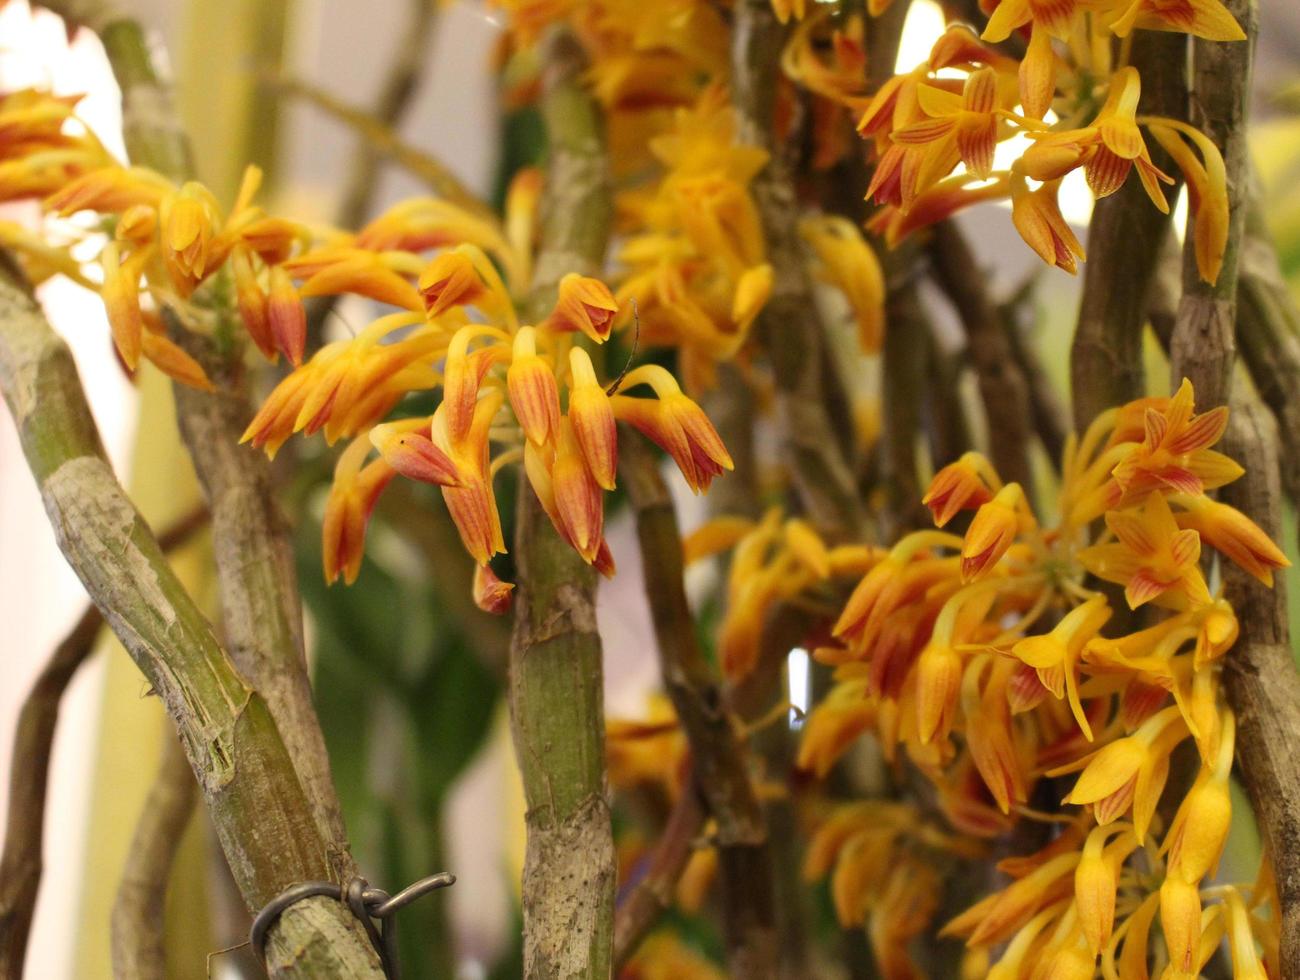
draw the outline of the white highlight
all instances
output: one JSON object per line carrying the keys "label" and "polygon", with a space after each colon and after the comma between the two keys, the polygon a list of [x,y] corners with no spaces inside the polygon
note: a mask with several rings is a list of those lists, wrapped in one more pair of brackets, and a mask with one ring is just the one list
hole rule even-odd
{"label": "white highlight", "polygon": [[789,654],[787,660],[787,674],[788,696],[791,706],[789,722],[791,729],[800,729],[804,722],[804,717],[810,706],[810,697],[811,661],[808,651],[803,648],[794,648]]}

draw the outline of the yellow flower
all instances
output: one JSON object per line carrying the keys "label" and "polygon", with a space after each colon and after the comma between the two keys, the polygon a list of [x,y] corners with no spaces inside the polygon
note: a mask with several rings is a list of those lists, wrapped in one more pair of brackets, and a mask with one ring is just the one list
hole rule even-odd
{"label": "yellow flower", "polygon": [[1282,551],[1255,523],[1235,508],[1203,496],[1176,495],[1171,500],[1186,509],[1175,515],[1179,527],[1195,530],[1202,540],[1225,555],[1265,585],[1273,587],[1273,570],[1288,567],[1292,564]]}
{"label": "yellow flower", "polygon": [[943,527],[961,510],[977,508],[991,500],[994,492],[1002,489],[1000,481],[985,458],[977,453],[970,452],[937,472],[921,502],[930,509],[936,526]]}
{"label": "yellow flower", "polygon": [[1033,520],[1020,485],[1013,483],[1005,486],[990,500],[981,505],[970,525],[963,543],[961,570],[963,582],[975,579],[992,569],[1011,546],[1022,526],[1031,525]]}
{"label": "yellow flower", "polygon": [[1244,41],[1246,35],[1226,7],[1218,0],[1132,0],[1126,11],[1110,23],[1110,28],[1117,36],[1125,37],[1135,28],[1186,33],[1214,41]]}
{"label": "yellow flower", "polygon": [[885,286],[883,272],[874,251],[868,246],[858,229],[845,218],[833,215],[821,215],[803,219],[799,226],[800,234],[813,249],[821,263],[823,278],[841,290],[846,298],[857,322],[860,348],[867,353],[878,353],[883,339]]}
{"label": "yellow flower", "polygon": [[1199,567],[1200,537],[1193,529],[1180,530],[1167,501],[1160,493],[1152,493],[1141,507],[1130,510],[1107,512],[1106,524],[1119,540],[1115,543],[1094,545],[1079,552],[1078,558],[1085,568],[1104,580],[1124,585],[1126,600],[1132,609],[1151,601],[1173,608],[1209,604],[1211,598]]}

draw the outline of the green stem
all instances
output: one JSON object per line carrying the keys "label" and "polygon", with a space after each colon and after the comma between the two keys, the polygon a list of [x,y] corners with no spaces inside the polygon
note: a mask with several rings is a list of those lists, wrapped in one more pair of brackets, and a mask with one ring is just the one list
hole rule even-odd
{"label": "green stem", "polygon": [[[265,697],[283,735],[323,835],[329,842],[333,877],[342,882],[355,873],[322,734],[313,704],[302,636],[302,615],[288,527],[273,497],[268,463],[259,453],[239,441],[251,415],[239,346],[224,343],[220,330],[211,338],[187,330],[168,314],[172,336],[200,362],[219,389],[212,395],[176,383],[174,388],[179,425],[209,504],[227,647],[240,672]],[[153,64],[149,45],[138,22],[123,19],[108,24],[100,33],[123,94],[124,133],[131,161],[157,170],[178,181],[191,178],[193,167],[189,144],[172,108],[170,89]],[[219,276],[206,287],[218,319],[229,324],[234,313]]]}
{"label": "green stem", "polygon": [[[156,539],[118,484],[105,455],[69,349],[47,323],[31,294],[7,264],[0,272],[0,383],[61,550],[111,627],[136,662],[175,722],[234,876],[249,906],[257,909],[293,882],[330,877],[330,844],[321,833],[284,742],[264,699],[242,679],[206,621],[171,569]],[[378,960],[358,924],[338,903],[315,899],[297,904],[271,932],[267,960],[275,977],[379,976]]]}
{"label": "green stem", "polygon": [[[526,480],[521,480],[514,551],[519,582],[511,643],[509,697],[515,750],[527,802],[527,840],[523,880],[524,974],[530,980],[606,979],[611,973],[616,868],[609,805],[605,795],[602,653],[595,615],[596,574],[556,532]],[[598,109],[580,84],[586,60],[575,38],[559,31],[548,38],[544,48],[543,111],[550,145],[542,215],[542,244],[528,307],[531,317],[543,317],[553,304],[558,281],[566,272],[597,272],[603,262],[612,212]]]}

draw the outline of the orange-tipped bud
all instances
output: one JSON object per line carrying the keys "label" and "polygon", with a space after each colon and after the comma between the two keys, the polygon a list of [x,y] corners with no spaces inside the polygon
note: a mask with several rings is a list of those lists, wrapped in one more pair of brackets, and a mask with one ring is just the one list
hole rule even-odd
{"label": "orange-tipped bud", "polygon": [[1160,889],[1160,917],[1172,968],[1176,971],[1189,975],[1195,972],[1201,935],[1201,903],[1197,885],[1187,882],[1179,875],[1168,875]]}
{"label": "orange-tipped bud", "polygon": [[1191,528],[1198,532],[1201,539],[1222,553],[1265,585],[1272,587],[1274,570],[1291,566],[1291,562],[1270,538],[1253,521],[1234,508],[1202,496],[1192,497],[1179,497],[1177,501],[1190,509],[1177,515],[1179,528]]}
{"label": "orange-tipped bud", "polygon": [[431,319],[455,307],[473,305],[490,294],[478,273],[470,257],[460,250],[449,250],[440,254],[429,263],[421,273],[418,283],[419,292],[422,297],[427,316]]}
{"label": "orange-tipped bud", "polygon": [[1107,847],[1106,842],[1117,830],[1111,827],[1097,827],[1091,831],[1084,846],[1080,862],[1075,871],[1075,899],[1081,926],[1093,956],[1097,955],[1109,942],[1113,929],[1120,866],[1136,846],[1136,839],[1130,831],[1121,830],[1119,838]]}
{"label": "orange-tipped bud", "polygon": [[537,445],[543,444],[558,430],[560,414],[559,396],[557,382],[551,366],[535,353],[535,330],[531,327],[523,327],[516,333],[511,363],[507,373],[507,384],[511,406],[527,439]]}
{"label": "orange-tipped bud", "polygon": [[967,453],[958,460],[942,468],[934,477],[921,502],[931,510],[936,527],[944,527],[959,511],[979,507],[992,499],[993,493],[981,475],[980,468],[981,457],[974,453]]}
{"label": "orange-tipped bud", "polygon": [[616,573],[616,564],[610,548],[606,539],[602,537],[597,553],[592,563],[598,572],[606,579],[612,579]]}
{"label": "orange-tipped bud", "polygon": [[165,336],[151,331],[144,331],[141,337],[143,355],[153,364],[170,377],[190,387],[205,391],[215,391],[215,388],[200,364],[184,350]]}
{"label": "orange-tipped bud", "polygon": [[441,486],[461,486],[466,483],[452,458],[429,438],[427,422],[414,428],[403,422],[376,425],[370,432],[370,440],[388,464],[396,471],[409,479]]}
{"label": "orange-tipped bud", "polygon": [[379,255],[361,250],[351,250],[342,254],[339,261],[329,264],[309,275],[299,288],[301,297],[308,297],[349,293],[367,297],[403,309],[418,311],[423,307],[420,295],[405,277],[390,269]]}
{"label": "orange-tipped bud", "polygon": [[708,489],[713,479],[723,472],[734,469],[734,463],[716,430],[701,408],[681,391],[670,374],[659,366],[647,365],[629,374],[629,384],[633,374],[640,373],[643,380],[652,384],[659,396],[657,400],[616,396],[612,400],[615,416],[635,427],[671,455],[694,493],[699,493]]}
{"label": "orange-tipped bud", "polygon": [[1045,182],[1037,189],[1029,191],[1023,180],[1012,181],[1012,221],[1022,238],[1043,260],[1073,275],[1077,272],[1078,261],[1085,257],[1084,249],[1060,212],[1058,198],[1060,179]]}
{"label": "orange-tipped bud", "polygon": [[474,324],[460,328],[454,335],[449,345],[444,368],[443,403],[446,408],[446,423],[451,446],[458,448],[462,445],[474,419],[479,392],[488,369],[505,353],[497,344],[468,353],[469,343],[484,331]]}
{"label": "orange-tipped bud", "polygon": [[589,470],[572,425],[567,417],[561,420],[558,442],[551,474],[556,512],[559,518],[561,532],[575,550],[589,563],[594,562],[603,539],[603,504],[600,487]]}
{"label": "orange-tipped bud", "polygon": [[302,302],[287,272],[280,266],[271,266],[269,273],[269,296],[267,306],[267,316],[276,348],[296,367],[301,365],[306,345],[306,316]]}
{"label": "orange-tipped bud", "polygon": [[614,490],[617,465],[617,433],[614,415],[609,397],[598,383],[592,362],[585,350],[575,347],[570,350],[570,372],[568,417],[589,469],[599,486],[607,490]]}
{"label": "orange-tipped bud", "polygon": [[476,565],[473,578],[472,592],[475,603],[481,610],[493,615],[504,615],[510,609],[514,584],[505,582],[496,576],[489,565]]}
{"label": "orange-tipped bud", "polygon": [[607,286],[599,280],[573,273],[569,273],[562,278],[559,285],[557,302],[554,310],[543,326],[549,329],[562,332],[580,331],[597,343],[603,343],[609,336],[618,307],[617,303]]}
{"label": "orange-tipped bud", "polygon": [[245,246],[254,252],[268,265],[274,265],[285,261],[290,254],[295,240],[304,235],[304,229],[287,219],[272,217],[263,217],[250,222],[240,229],[239,238]]}
{"label": "orange-tipped bud", "polygon": [[493,555],[505,551],[499,516],[490,481],[476,476],[459,486],[444,486],[442,490],[444,501],[457,528],[466,551],[481,565],[486,564]]}
{"label": "orange-tipped bud", "polygon": [[128,368],[133,371],[137,368],[142,348],[143,318],[139,300],[139,264],[130,257],[124,262],[119,262],[120,248],[115,241],[104,246],[100,258],[104,273],[104,281],[101,291],[115,346]]}
{"label": "orange-tipped bud", "polygon": [[1024,505],[1023,493],[1018,483],[1013,483],[1006,486],[979,508],[965,536],[962,552],[961,572],[963,581],[968,581],[979,577],[993,567],[1014,542],[1021,520],[1020,510]]}
{"label": "orange-tipped bud", "polygon": [[928,744],[933,740],[946,738],[953,719],[962,680],[962,659],[951,646],[931,642],[921,653],[917,663],[917,686],[916,697],[918,736],[922,744]]}
{"label": "orange-tipped bud", "polygon": [[344,452],[337,463],[322,526],[322,551],[325,580],[331,585],[341,574],[346,584],[352,584],[357,577],[364,555],[364,542],[367,523],[380,494],[396,473],[381,459],[362,466],[370,448],[369,440],[360,436]]}
{"label": "orange-tipped bud", "polygon": [[237,247],[231,252],[230,261],[235,284],[237,304],[243,322],[250,337],[264,356],[273,361],[278,359],[275,339],[270,324],[268,299],[258,282],[250,254],[245,248]]}

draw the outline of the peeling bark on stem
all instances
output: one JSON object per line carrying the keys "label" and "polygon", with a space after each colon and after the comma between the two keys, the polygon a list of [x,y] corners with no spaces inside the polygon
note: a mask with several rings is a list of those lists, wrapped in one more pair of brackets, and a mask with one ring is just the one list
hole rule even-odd
{"label": "peeling bark on stem", "polygon": [[[291,758],[264,699],[247,685],[217,641],[214,632],[172,572],[156,539],[118,484],[107,461],[68,348],[49,326],[31,295],[10,266],[0,268],[0,382],[60,547],[109,625],[135,660],[176,724],[236,880],[249,907],[258,908],[293,882],[330,877],[330,845],[314,819]],[[293,907],[271,931],[267,962],[274,977],[379,977],[378,959],[358,923],[340,904],[316,899]]]}
{"label": "peeling bark on stem", "polygon": [[682,546],[673,503],[649,445],[638,434],[625,427],[620,432],[620,470],[635,513],[644,575],[658,646],[663,681],[689,743],[694,773],[693,786],[702,796],[713,819],[722,879],[724,927],[731,975],[756,980],[774,976],[778,960],[772,885],[772,867],[765,819],[749,775],[743,743],[738,737],[716,680],[698,644],[695,625],[684,590]]}
{"label": "peeling bark on stem", "polygon": [[[616,869],[609,806],[606,796],[601,645],[595,618],[596,574],[556,532],[522,473],[514,548],[519,582],[510,652],[509,696],[514,744],[527,802],[527,840],[523,881],[524,975],[529,980],[598,980],[611,976]],[[542,239],[529,306],[535,318],[549,312],[559,279],[568,272],[598,273],[604,257],[610,220],[608,178],[597,109],[579,82],[585,63],[575,38],[559,31],[548,38],[544,53],[543,110],[550,147],[542,208]]]}
{"label": "peeling bark on stem", "polygon": [[[1276,575],[1271,590],[1231,563],[1223,562],[1224,589],[1239,617],[1240,635],[1225,661],[1226,691],[1237,720],[1236,750],[1240,774],[1249,794],[1267,854],[1275,871],[1280,904],[1282,976],[1300,976],[1300,767],[1300,675],[1296,669],[1289,636],[1284,574]],[[1277,539],[1282,528],[1276,428],[1266,409],[1254,395],[1237,384],[1223,449],[1246,468],[1244,477],[1220,491],[1224,500],[1250,516],[1270,538]]]}

